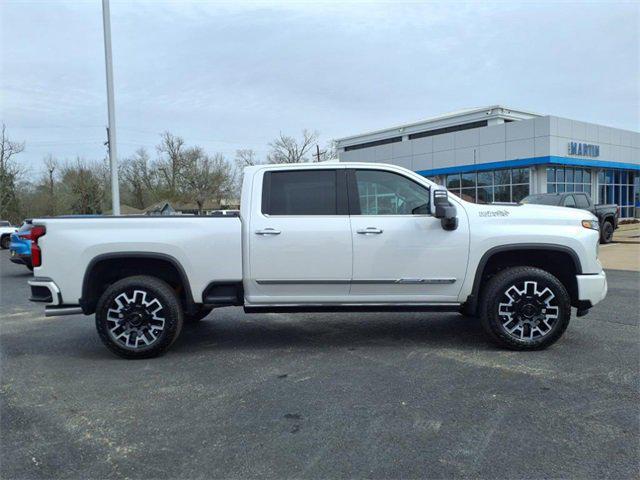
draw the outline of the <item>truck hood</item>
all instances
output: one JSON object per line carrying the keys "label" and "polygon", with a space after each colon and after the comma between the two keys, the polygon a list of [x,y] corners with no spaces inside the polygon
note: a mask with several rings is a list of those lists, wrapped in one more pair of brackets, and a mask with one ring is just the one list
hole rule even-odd
{"label": "truck hood", "polygon": [[465,202],[464,206],[467,212],[472,218],[485,219],[495,219],[503,222],[508,221],[529,221],[530,225],[539,224],[543,225],[558,224],[566,225],[571,224],[579,225],[582,220],[598,220],[591,212],[579,209],[563,207],[532,204],[517,205],[503,204],[474,204]]}

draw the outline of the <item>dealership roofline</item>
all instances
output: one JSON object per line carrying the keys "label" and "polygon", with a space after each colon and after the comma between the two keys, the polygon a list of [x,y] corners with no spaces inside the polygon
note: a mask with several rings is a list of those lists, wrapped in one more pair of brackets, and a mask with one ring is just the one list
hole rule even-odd
{"label": "dealership roofline", "polygon": [[483,120],[497,119],[498,118],[505,120],[521,120],[544,116],[539,114],[523,110],[513,109],[500,105],[493,105],[491,106],[465,109],[433,117],[417,122],[400,125],[393,127],[340,138],[336,140],[338,147],[343,147],[364,142],[379,140],[392,136],[407,135],[414,133],[440,128]]}

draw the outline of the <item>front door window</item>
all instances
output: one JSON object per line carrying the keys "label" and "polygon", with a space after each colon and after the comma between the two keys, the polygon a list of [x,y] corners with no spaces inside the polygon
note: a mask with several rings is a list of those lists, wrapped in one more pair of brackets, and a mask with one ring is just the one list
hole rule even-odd
{"label": "front door window", "polygon": [[355,170],[355,177],[358,194],[359,209],[352,209],[352,214],[367,215],[417,215],[429,213],[429,190],[404,176],[391,172],[371,170]]}

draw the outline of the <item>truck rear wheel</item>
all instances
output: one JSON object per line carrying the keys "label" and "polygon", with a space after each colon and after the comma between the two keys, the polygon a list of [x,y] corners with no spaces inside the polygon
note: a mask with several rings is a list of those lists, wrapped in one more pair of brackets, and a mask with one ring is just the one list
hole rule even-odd
{"label": "truck rear wheel", "polygon": [[600,240],[602,244],[606,244],[611,242],[613,237],[614,230],[612,222],[608,221],[604,221],[601,227]]}
{"label": "truck rear wheel", "polygon": [[95,315],[96,327],[103,343],[113,352],[121,357],[130,359],[155,357],[165,352],[179,336],[183,323],[183,312],[181,304],[175,292],[166,282],[152,276],[131,276],[115,282],[103,293],[98,302]]}
{"label": "truck rear wheel", "polygon": [[562,335],[569,324],[571,312],[570,298],[564,285],[554,276],[548,272],[534,267],[513,267],[501,271],[490,279],[483,293],[480,308],[480,316],[483,327],[492,338],[500,345],[513,350],[534,350],[546,348],[556,342]]}

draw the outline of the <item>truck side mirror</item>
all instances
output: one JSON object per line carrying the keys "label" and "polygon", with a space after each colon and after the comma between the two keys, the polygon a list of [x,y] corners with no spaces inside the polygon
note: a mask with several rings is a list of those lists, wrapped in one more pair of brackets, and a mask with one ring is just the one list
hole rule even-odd
{"label": "truck side mirror", "polygon": [[433,213],[435,217],[441,219],[441,224],[443,229],[449,231],[457,229],[458,225],[457,212],[456,207],[449,202],[448,198],[448,194],[446,190],[435,190],[433,193],[433,203],[434,209]]}

